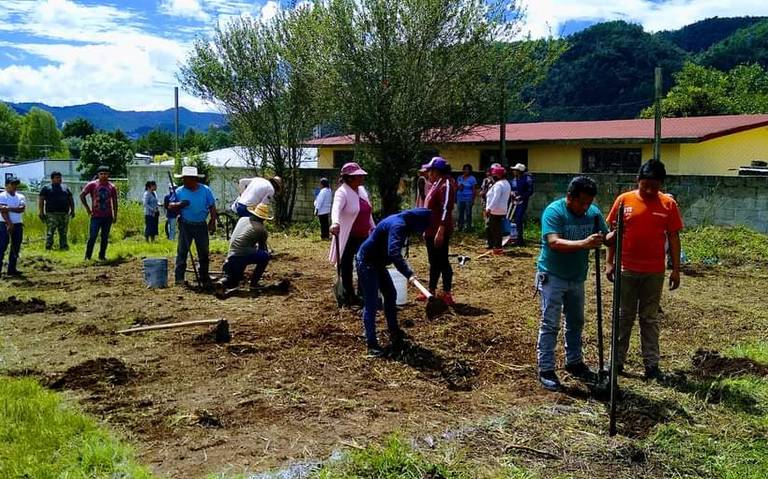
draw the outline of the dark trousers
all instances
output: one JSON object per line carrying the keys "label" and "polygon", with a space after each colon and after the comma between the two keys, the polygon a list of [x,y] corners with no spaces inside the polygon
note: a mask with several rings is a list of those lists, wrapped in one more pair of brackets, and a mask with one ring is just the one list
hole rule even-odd
{"label": "dark trousers", "polygon": [[458,212],[458,221],[457,225],[459,230],[470,230],[472,227],[472,213],[473,201],[467,201],[461,200],[457,202]]}
{"label": "dark trousers", "polygon": [[144,235],[146,239],[154,238],[158,236],[159,222],[159,215],[145,215],[145,230]]}
{"label": "dark trousers", "polygon": [[386,267],[369,264],[358,258],[357,271],[364,298],[364,306],[362,316],[368,346],[378,346],[376,331],[376,316],[379,304],[379,292],[382,292],[384,312],[390,336],[400,331],[397,318],[396,293],[392,280]]}
{"label": "dark trousers", "polygon": [[91,259],[97,236],[100,232],[100,240],[99,259],[102,260],[106,259],[106,252],[108,244],[110,232],[113,220],[111,217],[105,218],[100,218],[92,217],[90,220],[89,237],[87,241],[85,257],[87,260]]}
{"label": "dark trousers", "polygon": [[449,248],[450,234],[446,234],[443,243],[440,247],[435,246],[434,237],[426,237],[425,240],[430,268],[429,279],[429,291],[435,291],[439,280],[442,275],[443,290],[450,293],[452,286],[453,271],[449,259]]}
{"label": "dark trousers", "polygon": [[237,286],[243,278],[245,270],[248,265],[255,264],[256,266],[250,280],[250,287],[257,286],[269,262],[269,253],[265,250],[259,250],[252,254],[240,256],[232,256],[228,257],[223,266],[223,271],[224,275],[223,282],[225,287],[230,288]]}
{"label": "dark trousers", "polygon": [[517,232],[517,236],[515,241],[517,245],[524,245],[524,220],[526,211],[528,206],[528,202],[524,202],[519,204],[515,207],[514,212],[513,220],[516,226]]}
{"label": "dark trousers", "polygon": [[197,259],[199,263],[199,273],[201,282],[205,283],[209,281],[209,237],[208,226],[205,222],[199,223],[192,223],[180,221],[178,225],[179,229],[175,267],[175,281],[179,283],[183,282],[185,277],[187,263],[187,259],[192,241],[194,241],[197,253]]}
{"label": "dark trousers", "polygon": [[347,241],[341,259],[341,276],[344,289],[349,293],[358,292],[359,288],[355,288],[353,280],[353,275],[355,255],[356,255],[365,238],[355,238],[350,236]]}
{"label": "dark trousers", "polygon": [[329,220],[329,214],[324,214],[322,215],[318,215],[319,223],[320,221],[321,239],[325,240],[329,238],[329,225],[330,227]]}
{"label": "dark trousers", "polygon": [[504,215],[489,215],[487,219],[487,225],[488,245],[490,248],[499,249],[502,247],[502,222],[504,218]]}
{"label": "dark trousers", "polygon": [[10,249],[8,257],[8,273],[15,273],[17,270],[17,262],[21,247],[23,236],[23,224],[21,223],[14,224],[13,231],[9,234],[7,226],[5,222],[0,222],[0,271],[1,273],[6,250],[10,244]]}

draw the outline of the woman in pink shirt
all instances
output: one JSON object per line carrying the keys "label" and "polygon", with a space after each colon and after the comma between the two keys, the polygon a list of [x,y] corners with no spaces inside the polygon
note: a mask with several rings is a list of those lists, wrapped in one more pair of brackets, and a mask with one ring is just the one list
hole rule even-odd
{"label": "woman in pink shirt", "polygon": [[[331,214],[331,222],[330,233],[338,237],[339,252],[336,248],[336,241],[332,241],[329,257],[330,262],[335,264],[340,261],[342,282],[346,291],[350,292],[357,291],[353,284],[353,266],[354,258],[360,246],[367,238],[375,226],[372,214],[372,207],[368,194],[363,185],[367,173],[356,163],[346,163],[341,169],[340,185],[335,192]],[[354,304],[356,298],[352,297],[349,302]]]}

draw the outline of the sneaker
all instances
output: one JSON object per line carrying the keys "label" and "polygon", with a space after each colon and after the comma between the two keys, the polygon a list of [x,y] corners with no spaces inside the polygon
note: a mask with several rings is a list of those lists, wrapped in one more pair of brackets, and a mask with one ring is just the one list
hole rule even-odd
{"label": "sneaker", "polygon": [[373,345],[368,345],[367,350],[367,356],[370,357],[376,358],[380,358],[384,356],[384,352],[382,348],[377,344]]}
{"label": "sneaker", "polygon": [[455,302],[450,292],[443,292],[440,296],[441,299],[449,306],[454,306]]}
{"label": "sneaker", "polygon": [[557,376],[554,371],[541,371],[539,374],[539,381],[544,388],[550,391],[557,391],[561,389],[561,384]]}
{"label": "sneaker", "polygon": [[565,368],[568,373],[578,379],[583,381],[592,382],[596,381],[597,375],[582,361],[580,362],[568,365],[567,364]]}
{"label": "sneaker", "polygon": [[660,382],[664,382],[667,378],[667,377],[661,370],[657,364],[656,366],[646,367],[645,370],[645,380],[655,380]]}

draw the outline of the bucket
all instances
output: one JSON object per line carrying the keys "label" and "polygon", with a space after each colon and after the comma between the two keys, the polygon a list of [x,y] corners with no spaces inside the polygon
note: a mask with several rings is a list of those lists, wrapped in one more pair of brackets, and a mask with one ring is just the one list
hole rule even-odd
{"label": "bucket", "polygon": [[168,262],[167,258],[148,258],[143,260],[144,281],[149,288],[163,288],[167,287],[168,283],[167,279],[168,275]]}
{"label": "bucket", "polygon": [[391,278],[396,291],[396,305],[401,306],[407,304],[407,279],[395,268],[388,268],[388,271]]}

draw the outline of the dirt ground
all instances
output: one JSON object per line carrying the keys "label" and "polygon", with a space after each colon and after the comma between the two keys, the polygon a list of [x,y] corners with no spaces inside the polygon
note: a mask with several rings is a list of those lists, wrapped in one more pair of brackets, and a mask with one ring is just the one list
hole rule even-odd
{"label": "dirt ground", "polygon": [[[453,240],[452,253],[473,257],[464,268],[454,262],[456,307],[448,316],[426,321],[423,304],[411,301],[401,312],[400,321],[414,321],[406,330],[412,341],[407,353],[386,359],[366,358],[358,310],[337,310],[331,291],[335,270],[326,262],[327,242],[273,235],[271,245],[278,254],[268,268],[264,283],[290,280],[290,290],[221,299],[180,287],[149,291],[143,284],[140,259],[118,264],[67,269],[42,258],[26,258],[28,276],[0,286],[0,329],[3,339],[0,373],[37,375],[52,388],[67,391],[89,411],[126,433],[138,446],[140,458],[157,472],[172,477],[202,477],[211,472],[259,472],[295,461],[327,458],[334,450],[367,444],[395,431],[411,436],[440,435],[492,417],[514,407],[546,403],[569,405],[574,395],[546,393],[535,380],[535,348],[539,308],[532,289],[537,246],[514,250],[504,257],[474,258],[483,248],[480,240],[469,236]],[[689,370],[718,360],[711,352],[745,340],[763,337],[768,314],[755,293],[766,290],[768,279],[764,270],[687,269],[680,291],[664,294],[662,333],[663,364],[671,369]],[[179,320],[228,319],[233,340],[217,345],[205,327],[120,335],[118,329]],[[588,282],[586,352],[588,363],[596,363],[593,277]],[[420,277],[426,277],[426,255],[421,245],[411,248],[411,259]],[[604,284],[605,332],[609,332],[610,288]],[[637,372],[642,370],[636,343],[628,367]],[[214,257],[211,270],[221,269],[222,257]],[[380,319],[380,338],[387,343],[385,328]]]}

